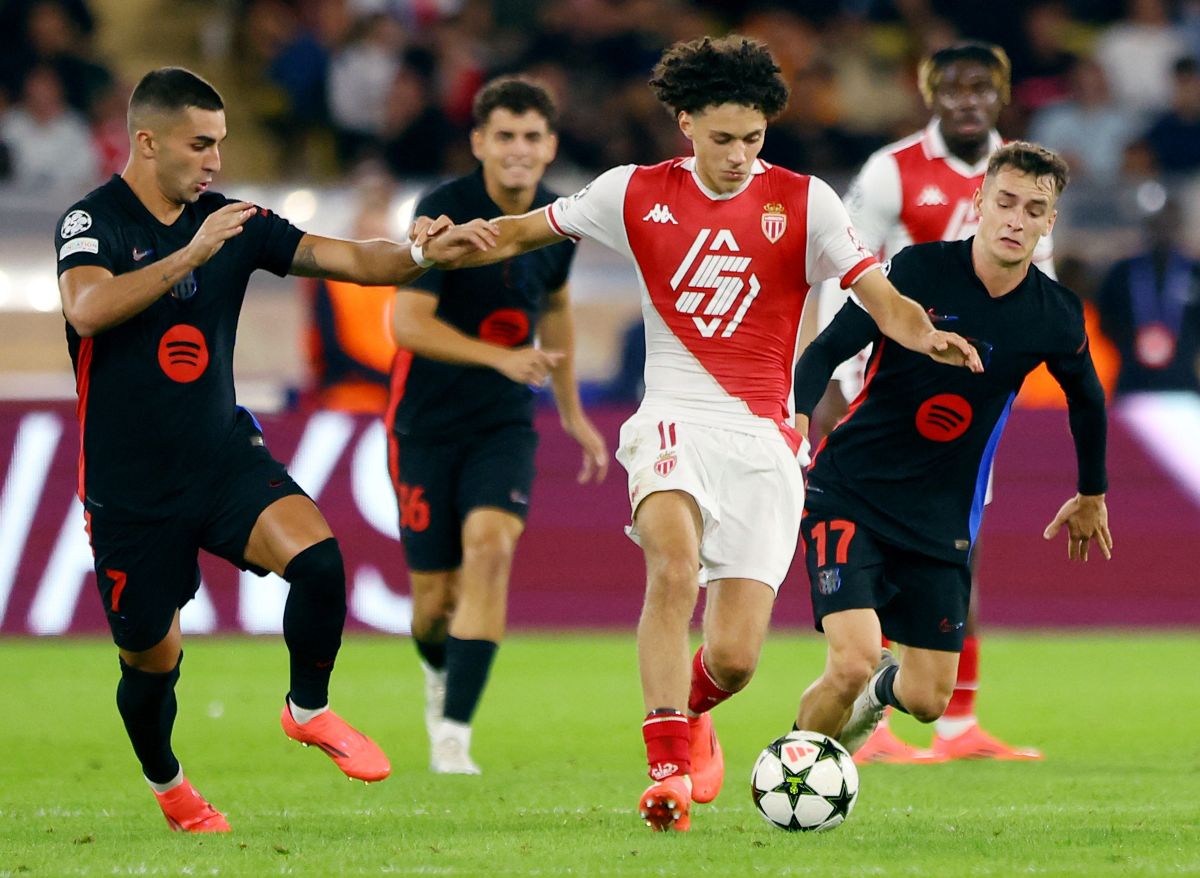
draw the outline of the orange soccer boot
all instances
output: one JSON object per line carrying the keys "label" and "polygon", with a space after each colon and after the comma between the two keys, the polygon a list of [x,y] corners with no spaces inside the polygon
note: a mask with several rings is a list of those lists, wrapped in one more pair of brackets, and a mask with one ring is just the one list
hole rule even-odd
{"label": "orange soccer boot", "polygon": [[380,781],[389,776],[391,768],[389,760],[379,747],[367,736],[355,729],[332,710],[327,710],[302,725],[293,718],[289,706],[285,703],[281,716],[281,726],[288,737],[306,746],[317,746],[326,753],[347,777],[368,782]]}
{"label": "orange soccer boot", "polygon": [[941,761],[930,751],[920,749],[902,740],[890,728],[885,718],[854,755],[854,762],[859,766],[871,763],[905,764],[926,763]]}
{"label": "orange soccer boot", "polygon": [[988,734],[976,723],[959,735],[952,737],[945,737],[936,733],[933,739],[931,751],[938,760],[978,759],[988,759],[1003,761],[1036,761],[1044,758],[1042,752],[1034,748],[1021,748],[1010,745]]}
{"label": "orange soccer boot", "polygon": [[687,832],[690,828],[691,785],[688,778],[680,775],[673,775],[654,783],[644,791],[639,801],[639,813],[643,820],[656,832],[672,831]]}
{"label": "orange soccer boot", "polygon": [[231,827],[224,815],[212,807],[198,792],[185,777],[179,785],[164,793],[154,792],[155,796],[168,824],[172,831],[195,832],[231,832]]}
{"label": "orange soccer boot", "polygon": [[724,766],[723,753],[712,722],[710,712],[705,712],[696,717],[689,717],[689,745],[691,765],[690,779],[692,785],[691,800],[698,803],[708,803],[713,801],[721,790],[724,774]]}

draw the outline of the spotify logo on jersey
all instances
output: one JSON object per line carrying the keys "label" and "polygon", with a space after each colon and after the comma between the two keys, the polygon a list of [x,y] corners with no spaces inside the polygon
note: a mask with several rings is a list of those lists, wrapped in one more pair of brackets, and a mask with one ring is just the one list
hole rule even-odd
{"label": "spotify logo on jersey", "polygon": [[921,436],[932,441],[947,442],[958,438],[964,434],[970,425],[973,414],[970,403],[961,396],[954,394],[939,394],[925,401],[920,407],[916,415],[916,427]]}
{"label": "spotify logo on jersey", "polygon": [[209,354],[204,336],[196,327],[185,324],[177,324],[166,331],[160,341],[158,349],[158,360],[161,368],[170,379],[180,383],[187,383],[197,380],[204,372],[209,362]]}
{"label": "spotify logo on jersey", "polygon": [[481,322],[479,336],[481,340],[508,347],[512,347],[522,343],[528,338],[530,326],[528,316],[520,309],[504,308],[491,313]]}

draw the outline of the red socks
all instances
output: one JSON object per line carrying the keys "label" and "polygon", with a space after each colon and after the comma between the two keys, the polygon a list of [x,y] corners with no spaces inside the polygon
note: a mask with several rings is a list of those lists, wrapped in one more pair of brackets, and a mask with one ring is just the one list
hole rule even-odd
{"label": "red socks", "polygon": [[694,714],[699,714],[709,710],[731,697],[734,693],[721,689],[712,678],[704,664],[703,659],[704,646],[702,645],[693,656],[691,686],[688,702],[688,709]]}
{"label": "red socks", "polygon": [[660,708],[649,713],[641,726],[645,743],[649,768],[648,773],[653,780],[660,781],[672,775],[686,775],[690,773],[689,725],[686,716],[680,711],[670,708]]}
{"label": "red socks", "polygon": [[963,649],[960,655],[955,689],[944,715],[948,719],[960,719],[973,716],[976,693],[978,686],[978,661],[979,643],[977,637],[969,636],[964,639]]}

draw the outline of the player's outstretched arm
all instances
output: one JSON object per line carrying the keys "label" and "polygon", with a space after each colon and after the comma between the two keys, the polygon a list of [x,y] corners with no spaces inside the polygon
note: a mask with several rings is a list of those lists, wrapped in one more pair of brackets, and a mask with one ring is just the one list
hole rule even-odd
{"label": "player's outstretched arm", "polygon": [[549,348],[561,352],[562,358],[551,373],[552,387],[563,430],[578,442],[582,450],[582,463],[576,480],[581,484],[594,480],[598,483],[604,481],[608,470],[609,456],[605,441],[583,410],[574,367],[574,325],[568,287],[564,285],[549,295],[538,326],[539,339]]}
{"label": "player's outstretched arm", "polygon": [[[413,224],[418,236],[413,241],[400,243],[387,240],[353,241],[306,234],[300,240],[289,270],[291,275],[332,279],[367,285],[404,285],[418,278],[432,263],[418,264],[419,251],[414,255],[413,244],[430,247],[431,235],[438,239],[438,250],[456,254],[489,248],[495,243],[495,229],[489,222],[478,220],[456,226],[446,216],[433,220],[421,217]],[[432,260],[433,255],[426,253],[424,258]]]}
{"label": "player's outstretched arm", "polygon": [[1109,530],[1105,494],[1092,495],[1076,494],[1063,505],[1043,533],[1044,540],[1052,540],[1065,524],[1068,534],[1068,559],[1088,561],[1089,546],[1094,543],[1098,545],[1105,559],[1111,559],[1113,540]]}
{"label": "player's outstretched arm", "polygon": [[871,316],[854,302],[848,300],[828,326],[807,345],[795,367],[794,378],[794,400],[798,418],[805,418],[797,426],[803,434],[807,432],[807,420],[821,399],[834,372],[840,364],[879,339],[879,330]]}
{"label": "player's outstretched arm", "polygon": [[905,347],[927,355],[939,362],[951,365],[964,366],[974,372],[983,372],[983,367],[977,351],[968,341],[957,334],[938,330],[931,323],[928,316],[919,303],[902,295],[881,271],[869,271],[851,286],[883,334]]}
{"label": "player's outstretched arm", "polygon": [[436,316],[437,298],[428,292],[414,289],[399,289],[394,301],[392,330],[397,344],[402,348],[424,357],[450,363],[479,366],[494,369],[515,382],[540,386],[544,384],[562,355],[533,347],[509,348],[483,341],[468,335]]}
{"label": "player's outstretched arm", "polygon": [[226,241],[242,232],[244,224],[257,210],[253,204],[237,202],[226,205],[209,215],[187,246],[141,269],[115,276],[106,267],[85,265],[69,269],[58,278],[64,316],[81,337],[90,337],[122,323],[140,313],[193,271],[209,261],[222,247]]}
{"label": "player's outstretched arm", "polygon": [[424,248],[425,257],[434,261],[440,269],[459,269],[491,264],[564,240],[564,236],[557,233],[552,227],[546,215],[546,210],[541,208],[519,216],[506,216],[493,219],[490,224],[498,230],[494,246],[485,250],[470,250],[460,247],[447,247],[442,233],[432,235]]}

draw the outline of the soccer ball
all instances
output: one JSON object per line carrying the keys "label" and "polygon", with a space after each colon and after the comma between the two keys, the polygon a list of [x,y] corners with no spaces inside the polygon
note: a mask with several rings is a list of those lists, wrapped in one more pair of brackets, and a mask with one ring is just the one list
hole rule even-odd
{"label": "soccer ball", "polygon": [[836,741],[820,733],[801,730],[792,732],[775,740],[761,752],[752,770],[751,791],[754,803],[760,814],[775,827],[790,831],[823,831],[840,825],[849,815],[857,799],[859,782],[856,767],[849,753]]}

